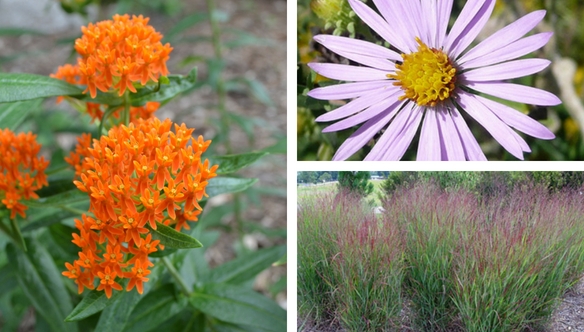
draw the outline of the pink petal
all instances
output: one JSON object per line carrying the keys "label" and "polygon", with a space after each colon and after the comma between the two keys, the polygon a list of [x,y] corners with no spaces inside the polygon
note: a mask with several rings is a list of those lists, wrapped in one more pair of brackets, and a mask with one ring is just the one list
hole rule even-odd
{"label": "pink petal", "polygon": [[438,11],[437,20],[438,24],[437,29],[437,36],[436,47],[442,47],[446,38],[447,29],[453,4],[453,0],[446,0],[440,1],[436,0],[438,3]]}
{"label": "pink petal", "polygon": [[409,101],[398,113],[397,115],[369,153],[365,158],[364,161],[373,161],[382,160],[383,155],[387,149],[389,149],[391,144],[394,140],[403,130],[412,112],[412,108],[415,104]]}
{"label": "pink petal", "polygon": [[402,157],[415,134],[423,113],[423,109],[419,108],[413,103],[409,101],[405,106],[397,115],[376,144],[364,160],[367,161],[392,160],[398,160]]}
{"label": "pink petal", "polygon": [[542,20],[545,15],[545,10],[539,10],[526,15],[496,32],[484,40],[460,58],[457,62],[459,64],[463,64],[466,62],[489,54],[489,53],[508,45],[517,40],[523,36],[532,29]]}
{"label": "pink petal", "polygon": [[547,128],[537,121],[515,109],[505,105],[480,96],[476,96],[477,99],[487,107],[500,119],[508,125],[526,134],[536,138],[549,140],[555,138],[555,135]]}
{"label": "pink petal", "polygon": [[[401,29],[396,29],[368,6],[358,0],[348,0],[350,5],[356,14],[373,30],[384,39],[404,53],[410,53],[411,49],[407,45],[408,36],[404,38],[396,31],[403,32]],[[414,50],[418,48],[413,48]]]}
{"label": "pink petal", "polygon": [[[359,112],[386,99],[390,98],[391,96],[395,96],[395,92],[400,88],[394,87],[393,89],[380,91],[378,90],[372,91],[358,98],[353,100],[346,104],[332,111],[326,113],[320,116],[315,120],[318,122],[324,122],[338,120],[350,116]],[[397,101],[397,97],[394,97],[396,101]]]}
{"label": "pink petal", "polygon": [[538,72],[546,68],[552,62],[546,59],[524,59],[520,60],[511,61],[500,64],[477,69],[471,70],[462,74],[462,78],[466,81],[494,81],[511,79],[530,75]]}
{"label": "pink petal", "polygon": [[490,17],[495,5],[495,0],[491,0],[489,1],[485,1],[485,3],[473,19],[469,23],[464,29],[460,36],[454,41],[451,47],[448,52],[452,59],[456,59],[472,42],[480,32],[483,28]]}
{"label": "pink petal", "polygon": [[327,48],[338,53],[339,51],[347,53],[351,53],[384,59],[389,59],[399,61],[403,61],[403,58],[397,53],[387,48],[370,42],[346,37],[330,35],[318,35],[313,37],[313,39]]}
{"label": "pink petal", "polygon": [[455,161],[465,161],[465,153],[452,118],[449,112],[443,107],[439,106],[437,109],[436,114],[440,131],[442,146],[442,160]]}
{"label": "pink petal", "polygon": [[395,139],[391,144],[390,148],[386,150],[381,160],[390,161],[399,161],[403,156],[407,150],[411,143],[417,131],[423,115],[426,109],[415,105],[412,109],[412,113],[410,117],[404,127],[403,130]]}
{"label": "pink petal", "polygon": [[545,45],[553,34],[552,32],[544,32],[521,39],[487,54],[476,58],[465,63],[458,67],[462,70],[485,66],[498,63],[509,60],[518,58],[534,51]]}
{"label": "pink petal", "polygon": [[464,148],[466,159],[470,161],[487,161],[486,157],[482,151],[478,143],[470,130],[468,126],[458,111],[454,106],[449,107],[454,124],[456,128],[462,144]]}
{"label": "pink petal", "polygon": [[427,39],[422,39],[429,47],[434,48],[438,48],[441,46],[437,44],[437,33],[439,18],[438,5],[436,0],[429,1],[421,1],[422,17],[428,20],[426,28],[427,32]]}
{"label": "pink petal", "polygon": [[514,136],[510,133],[511,129],[497,117],[485,106],[477,100],[475,96],[461,90],[458,94],[459,98],[458,102],[463,109],[478,122],[508,151],[517,158],[523,160],[523,151],[521,147]]}
{"label": "pink petal", "polygon": [[380,102],[373,105],[361,112],[357,114],[345,119],[335,123],[323,129],[322,132],[330,132],[343,130],[357,125],[363,122],[367,121],[377,115],[388,110],[394,110],[401,105],[397,98],[398,94],[401,94],[401,91],[396,91],[393,95],[389,96],[385,99]]}
{"label": "pink petal", "polygon": [[385,79],[380,81],[371,81],[351,83],[339,84],[316,88],[308,92],[308,96],[309,96],[315,99],[324,100],[333,100],[350,99],[362,96],[372,91],[373,90],[394,88],[393,81]]}
{"label": "pink petal", "polygon": [[469,24],[486,2],[483,0],[468,0],[465,4],[460,14],[453,25],[444,42],[444,48],[447,52],[451,50],[451,47],[454,43],[459,37],[467,26]]}
{"label": "pink petal", "polygon": [[416,161],[430,161],[441,160],[441,146],[440,142],[441,140],[436,116],[437,112],[434,110],[428,110],[425,115],[421,130],[420,138],[419,140]]}
{"label": "pink petal", "polygon": [[480,92],[504,99],[517,102],[535,105],[548,106],[553,106],[561,104],[561,100],[553,94],[544,90],[526,86],[510,83],[486,82],[467,82],[466,86]]}
{"label": "pink petal", "polygon": [[345,160],[347,159],[364,146],[392,119],[395,113],[390,111],[386,111],[376,116],[368,121],[358,129],[347,139],[343,143],[336,152],[333,157],[333,161]]}
{"label": "pink petal", "polygon": [[319,74],[330,79],[333,79],[347,81],[371,81],[387,79],[388,72],[372,68],[329,63],[308,63],[309,67]]}

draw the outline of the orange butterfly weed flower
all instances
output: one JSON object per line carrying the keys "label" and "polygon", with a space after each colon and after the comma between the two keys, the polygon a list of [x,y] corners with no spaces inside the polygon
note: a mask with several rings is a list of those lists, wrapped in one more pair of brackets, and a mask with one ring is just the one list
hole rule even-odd
{"label": "orange butterfly weed flower", "polygon": [[119,95],[123,95],[126,89],[136,93],[134,82],[145,86],[149,81],[158,82],[158,77],[169,75],[166,63],[173,48],[168,44],[161,44],[162,35],[148,24],[149,18],[141,16],[116,15],[112,19],[94,23],[89,23],[87,27],[82,27],[82,36],[75,41],[75,49],[80,56],[77,65],[67,65],[60,67],[52,77],[62,79],[70,83],[86,85],[84,93],[89,92],[92,98],[96,97],[98,89],[106,93],[111,89],[117,90]]}
{"label": "orange butterfly weed flower", "polygon": [[[151,82],[158,82],[159,77],[169,75],[166,63],[173,48],[167,43],[163,45],[161,41],[162,35],[148,24],[149,19],[142,16],[116,15],[112,19],[90,24],[81,28],[82,36],[75,41],[75,49],[80,56],[76,65],[67,64],[59,67],[51,77],[57,78],[72,84],[86,85],[85,93],[89,92],[92,98],[96,97],[98,89],[103,92],[116,91],[121,97],[127,89],[132,92],[137,92],[135,85],[145,85]],[[156,102],[148,102],[143,106],[130,108],[130,117],[132,121],[138,118],[150,118],[160,105]],[[102,120],[107,106],[96,103],[87,102],[85,108],[87,113],[92,117],[92,121]],[[123,105],[111,114],[118,119]],[[63,97],[58,97],[57,102],[62,101]]]}
{"label": "orange butterfly weed flower", "polygon": [[[88,134],[78,138],[79,144],[67,161],[75,166],[77,179],[75,185],[90,196],[90,212],[93,216],[84,215],[75,222],[80,234],[74,233],[72,242],[81,248],[79,261],[74,262],[63,275],[76,280],[82,292],[84,283],[78,276],[87,273],[100,280],[99,290],[104,290],[109,298],[113,289],[118,289],[119,284],[114,282],[114,278],[129,279],[127,290],[135,288],[142,294],[142,283],[148,280],[149,267],[153,265],[148,258],[149,254],[163,248],[158,240],[153,240],[149,228],[156,229],[158,222],[178,229],[188,228],[187,221],[196,221],[202,209],[198,202],[206,196],[205,190],[208,180],[216,176],[217,165],[211,166],[208,160],[200,159],[212,141],[205,141],[201,135],[195,139],[192,135],[194,130],[182,125],[173,124],[169,119],[162,121],[156,118],[145,120],[139,119],[127,126],[121,125],[110,129],[108,134],[92,141]],[[75,268],[77,273],[72,273],[70,267]],[[80,261],[88,261],[84,266]]]}
{"label": "orange butterfly weed flower", "polygon": [[49,163],[42,157],[37,157],[41,147],[36,141],[36,136],[31,133],[19,133],[18,135],[8,129],[0,130],[0,208],[4,206],[11,211],[10,218],[14,219],[18,213],[22,218],[26,216],[25,211],[27,207],[19,201],[24,200],[37,199],[38,196],[35,191],[48,184],[45,171]]}

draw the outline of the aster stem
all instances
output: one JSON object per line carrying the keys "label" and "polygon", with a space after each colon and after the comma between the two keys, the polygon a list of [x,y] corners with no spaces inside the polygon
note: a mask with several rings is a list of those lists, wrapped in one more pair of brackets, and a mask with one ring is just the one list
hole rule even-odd
{"label": "aster stem", "polygon": [[188,297],[190,296],[190,292],[186,284],[186,283],[174,266],[167,257],[162,257],[161,260],[168,270],[173,278],[176,280],[182,292]]}
{"label": "aster stem", "polygon": [[[231,154],[231,147],[229,139],[229,120],[225,105],[226,93],[223,79],[220,74],[217,80],[218,108],[221,118],[221,133],[223,136],[227,154]],[[207,0],[207,8],[212,31],[212,42],[216,60],[223,61],[222,54],[221,33],[220,28],[215,15],[215,5],[214,0]]]}

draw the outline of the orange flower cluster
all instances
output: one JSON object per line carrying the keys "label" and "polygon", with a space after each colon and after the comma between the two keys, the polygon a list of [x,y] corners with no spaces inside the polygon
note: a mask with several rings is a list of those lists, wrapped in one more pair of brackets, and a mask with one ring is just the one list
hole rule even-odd
{"label": "orange flower cluster", "polygon": [[[138,119],[148,119],[152,117],[154,112],[159,109],[160,103],[158,102],[147,102],[144,106],[134,107],[130,107],[130,121],[135,121]],[[96,120],[102,121],[105,112],[104,105],[96,103],[87,102],[86,105],[87,105],[86,110],[87,114],[91,116],[93,122]],[[119,108],[112,112],[112,116],[118,120],[124,107],[120,106]]]}
{"label": "orange flower cluster", "polygon": [[162,248],[158,241],[153,241],[147,227],[157,229],[157,222],[174,226],[177,231],[183,228],[189,229],[187,221],[196,221],[203,208],[197,203],[206,195],[205,190],[208,180],[216,176],[217,165],[211,167],[208,160],[202,161],[201,156],[212,141],[205,141],[201,135],[196,140],[191,136],[194,130],[183,125],[174,124],[174,132],[170,120],[161,121],[155,117],[147,120],[140,119],[128,125],[120,125],[109,130],[108,135],[92,141],[89,135],[81,136],[77,150],[66,160],[76,166],[78,181],[73,181],[77,187],[90,195],[90,211],[94,216],[83,215],[81,220],[75,221],[80,234],[73,234],[73,242],[81,248],[78,259],[72,264],[65,264],[68,270],[62,274],[75,280],[81,293],[85,287],[93,290],[93,279],[100,278],[99,290],[105,290],[106,296],[110,297],[113,289],[122,290],[115,278],[128,278],[127,292],[135,286],[140,294],[151,265],[147,255]]}
{"label": "orange flower cluster", "polygon": [[108,91],[112,88],[117,89],[120,96],[128,89],[133,92],[137,92],[132,82],[138,82],[142,85],[146,85],[148,81],[157,82],[160,75],[168,75],[166,63],[173,48],[168,44],[162,45],[161,40],[163,36],[148,24],[149,18],[145,18],[141,15],[129,17],[127,14],[122,16],[116,14],[113,19],[99,22],[95,24],[90,23],[87,27],[82,27],[82,37],[75,41],[75,49],[81,55],[76,66],[66,65],[59,68],[53,77],[59,78],[73,84],[82,84],[88,86],[84,92],[89,91],[91,97],[95,98],[98,89],[104,92]]}
{"label": "orange flower cluster", "polygon": [[11,211],[10,218],[15,218],[16,214],[25,217],[26,206],[18,201],[24,199],[39,198],[35,191],[48,184],[46,176],[44,172],[49,163],[42,157],[37,156],[41,147],[36,141],[36,136],[29,132],[28,134],[20,133],[17,135],[8,129],[0,130],[0,202]]}

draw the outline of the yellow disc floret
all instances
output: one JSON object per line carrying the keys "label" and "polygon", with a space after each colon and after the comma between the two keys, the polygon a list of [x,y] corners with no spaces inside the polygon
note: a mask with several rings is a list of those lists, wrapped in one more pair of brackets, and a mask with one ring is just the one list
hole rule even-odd
{"label": "yellow disc floret", "polygon": [[397,70],[395,74],[388,74],[387,77],[398,80],[393,84],[399,86],[405,91],[405,95],[399,97],[400,100],[411,99],[421,106],[435,106],[436,104],[449,98],[455,88],[456,76],[456,70],[453,66],[447,55],[440,50],[428,47],[418,37],[416,39],[419,45],[417,52],[406,54],[402,54],[403,60],[403,64],[396,64]]}

